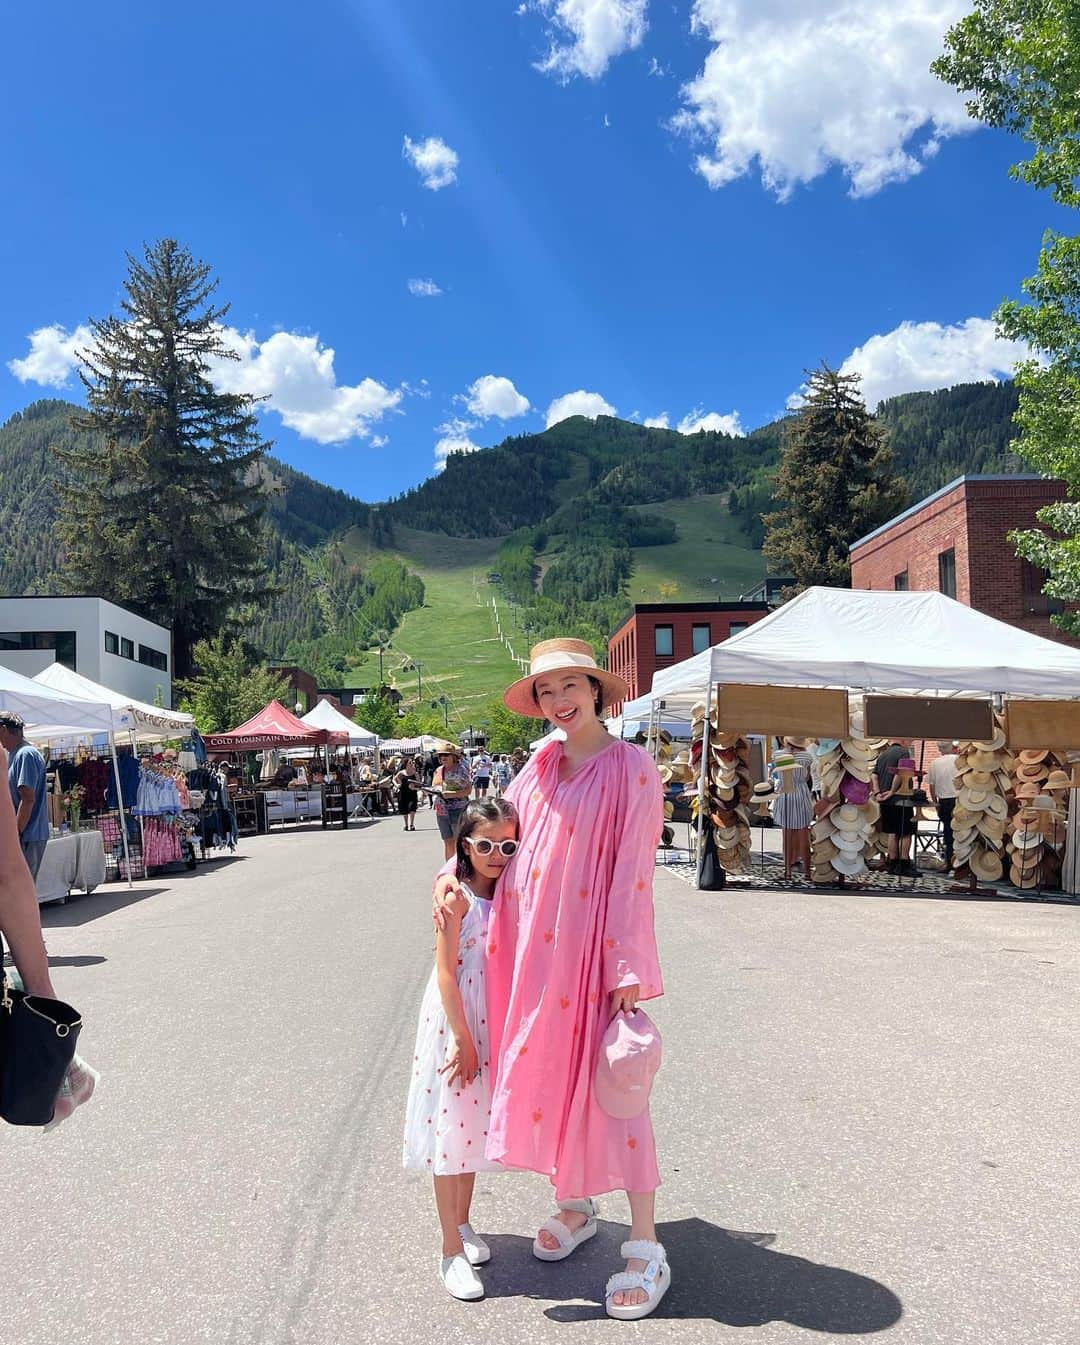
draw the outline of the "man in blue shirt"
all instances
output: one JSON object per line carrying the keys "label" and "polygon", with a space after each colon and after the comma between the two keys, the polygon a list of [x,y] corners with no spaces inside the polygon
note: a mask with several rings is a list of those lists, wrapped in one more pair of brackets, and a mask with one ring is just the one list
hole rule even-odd
{"label": "man in blue shirt", "polygon": [[46,776],[44,759],[35,747],[24,740],[24,721],[16,713],[0,712],[0,745],[9,753],[8,774],[10,792],[15,809],[22,853],[35,880],[49,835],[49,824],[46,797]]}

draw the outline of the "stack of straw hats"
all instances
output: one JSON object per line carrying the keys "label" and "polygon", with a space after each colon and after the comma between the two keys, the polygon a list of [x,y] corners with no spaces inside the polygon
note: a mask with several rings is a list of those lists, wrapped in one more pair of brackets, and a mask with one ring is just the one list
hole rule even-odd
{"label": "stack of straw hats", "polygon": [[866,872],[866,857],[874,852],[876,824],[880,816],[880,807],[875,801],[860,805],[833,801],[828,806],[828,811],[813,823],[811,829],[812,866],[811,876],[814,883],[826,884],[835,882],[838,874],[847,877],[858,877]]}
{"label": "stack of straw hats", "polygon": [[695,781],[695,773],[691,761],[689,748],[681,750],[675,755],[670,757],[670,746],[668,750],[669,759],[662,761],[659,767],[660,776],[665,786],[672,784],[692,785]]}
{"label": "stack of straw hats", "polygon": [[880,819],[880,806],[870,798],[870,783],[879,745],[858,737],[843,739],[821,739],[813,750],[817,754],[825,808],[817,808],[818,816],[811,828],[811,878],[816,885],[836,882],[836,876],[857,877],[866,872],[866,860],[878,849],[877,826]]}
{"label": "stack of straw hats", "polygon": [[1009,821],[1009,836],[1006,848],[1010,859],[1009,878],[1020,891],[1060,886],[1062,858],[1065,842],[1069,775],[1062,765],[1064,754],[1044,749],[1023,749],[1013,762],[1013,787],[1015,810]]}
{"label": "stack of straw hats", "polygon": [[748,806],[752,797],[749,764],[749,748],[746,739],[737,734],[717,732],[710,743],[710,790],[714,836],[720,861],[727,872],[737,874],[749,872],[751,845]]}
{"label": "stack of straw hats", "polygon": [[958,793],[952,821],[954,836],[954,858],[958,869],[966,868],[977,880],[990,881],[1000,880],[1004,873],[1003,850],[1008,813],[1006,791],[1011,787],[1013,760],[1006,749],[1005,733],[1000,719],[995,718],[995,735],[988,741],[960,743],[957,753],[957,777]]}
{"label": "stack of straw hats", "polygon": [[658,767],[661,768],[672,759],[672,736],[668,731],[661,728],[657,730],[650,729],[646,737],[645,745],[646,749],[656,762]]}

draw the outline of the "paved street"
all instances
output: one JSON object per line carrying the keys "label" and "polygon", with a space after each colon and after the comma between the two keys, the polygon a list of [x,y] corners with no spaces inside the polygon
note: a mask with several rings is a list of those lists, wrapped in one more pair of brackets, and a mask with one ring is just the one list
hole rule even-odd
{"label": "paved street", "polygon": [[606,1321],[597,1302],[623,1233],[624,1201],[606,1197],[602,1234],[564,1265],[536,1264],[528,1240],[548,1209],[547,1184],[531,1175],[480,1177],[474,1222],[494,1243],[484,1303],[453,1303],[436,1281],[437,1227],[428,1184],[399,1170],[400,1131],[417,1004],[430,967],[429,883],[442,851],[428,813],[410,836],[392,819],[345,833],[313,830],[244,841],[239,857],[190,874],[79,898],[44,913],[58,989],[85,1012],[84,1055],[104,1073],[97,1098],[51,1136],[5,1128],[0,1144],[4,1338],[16,1345],[333,1345],[337,1342],[519,1342],[615,1339],[765,1343],[873,1337],[914,1345],[1074,1345],[1080,1337],[1080,1178],[1077,1155],[1078,908],[855,895],[699,894],[666,873],[657,877],[657,909],[668,996],[654,1011],[666,1038],[654,1109],[662,1169],[661,1230],[675,1273],[662,1316],[636,1327]]}

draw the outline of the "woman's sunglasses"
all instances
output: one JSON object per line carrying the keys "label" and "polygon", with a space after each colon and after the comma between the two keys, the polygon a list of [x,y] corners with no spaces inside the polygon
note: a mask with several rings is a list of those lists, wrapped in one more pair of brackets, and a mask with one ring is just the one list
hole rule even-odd
{"label": "woman's sunglasses", "polygon": [[476,854],[487,857],[496,849],[506,858],[512,857],[518,849],[518,840],[504,840],[500,842],[494,842],[487,838],[462,837],[463,841],[475,850]]}

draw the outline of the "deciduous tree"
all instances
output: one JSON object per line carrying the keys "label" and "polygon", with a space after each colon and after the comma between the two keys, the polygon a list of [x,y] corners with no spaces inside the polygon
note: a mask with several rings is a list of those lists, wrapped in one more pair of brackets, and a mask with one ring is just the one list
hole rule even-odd
{"label": "deciduous tree", "polygon": [[[974,10],[947,33],[945,53],[933,64],[935,74],[969,95],[968,107],[972,115],[992,126],[1013,132],[1034,148],[1031,157],[1011,167],[1013,177],[1049,193],[1054,202],[1071,209],[1080,208],[1080,13],[1075,0],[975,0]],[[1034,355],[1019,365],[1015,375],[1020,394],[1016,419],[1021,432],[1014,446],[1039,471],[1065,480],[1071,499],[1039,510],[1039,519],[1046,527],[1011,534],[1020,554],[1049,572],[1045,592],[1054,597],[1080,602],[1080,236],[1046,232],[1036,274],[1022,283],[1028,302],[1005,301],[996,313],[1001,335],[1029,343]],[[1080,614],[1071,612],[1053,618],[1065,629],[1080,636]]]}
{"label": "deciduous tree", "polygon": [[204,733],[228,731],[244,723],[274,699],[281,700],[288,695],[289,683],[283,674],[254,665],[240,642],[220,633],[213,640],[197,642],[193,653],[199,672],[178,684],[182,707],[195,716],[198,728]]}

